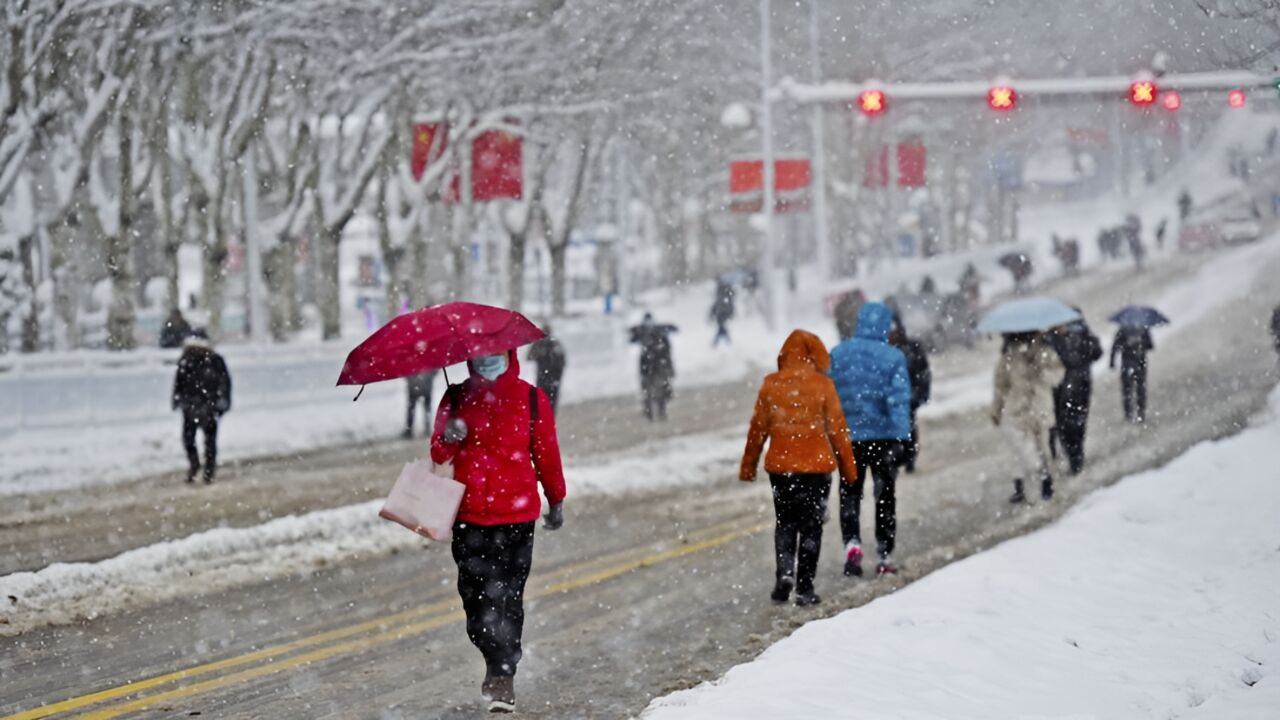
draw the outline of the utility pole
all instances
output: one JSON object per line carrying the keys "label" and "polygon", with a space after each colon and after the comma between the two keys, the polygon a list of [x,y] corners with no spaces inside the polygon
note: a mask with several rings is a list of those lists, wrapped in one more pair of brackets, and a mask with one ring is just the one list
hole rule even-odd
{"label": "utility pole", "polygon": [[[811,117],[813,185],[811,190],[813,201],[812,207],[819,271],[824,280],[836,276],[835,264],[831,262],[831,247],[830,243],[827,204],[826,160],[824,138],[823,103],[813,103]],[[809,26],[811,61],[814,85],[819,85],[822,81],[820,58],[820,32],[818,12],[818,0],[809,0]]]}
{"label": "utility pole", "polygon": [[774,332],[781,329],[784,315],[782,305],[784,300],[775,269],[777,260],[775,206],[775,178],[772,113],[770,93],[772,82],[771,35],[770,0],[760,0],[761,16],[762,94],[761,127],[763,150],[763,171],[762,210],[765,221],[763,249],[759,270],[769,304],[768,325]]}

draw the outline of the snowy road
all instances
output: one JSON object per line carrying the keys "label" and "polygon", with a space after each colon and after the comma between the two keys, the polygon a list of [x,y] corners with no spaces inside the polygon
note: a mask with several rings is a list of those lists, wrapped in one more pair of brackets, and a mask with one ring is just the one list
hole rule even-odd
{"label": "snowy road", "polygon": [[[1003,445],[979,409],[925,422],[926,453],[920,473],[902,480],[899,491],[901,579],[849,582],[838,574],[836,531],[830,527],[817,589],[827,600],[817,611],[773,606],[764,599],[771,581],[771,513],[765,486],[736,484],[725,467],[723,480],[694,492],[670,490],[643,497],[599,497],[572,503],[564,532],[539,532],[524,661],[518,683],[522,714],[531,717],[623,717],[640,711],[652,696],[700,682],[755,654],[806,620],[866,602],[948,562],[1049,521],[1087,491],[1169,459],[1199,440],[1233,433],[1260,407],[1274,381],[1275,360],[1261,323],[1280,296],[1280,287],[1264,279],[1226,313],[1214,313],[1170,336],[1154,356],[1150,426],[1143,431],[1120,423],[1113,376],[1099,384],[1090,445],[1094,463],[1084,476],[1064,481],[1056,502],[1009,513]],[[464,638],[454,592],[452,565],[444,548],[369,557],[303,574],[0,640],[0,712],[28,718],[89,712],[85,717],[196,713],[219,717],[471,717],[477,713],[481,663]],[[215,496],[196,495],[173,511],[189,531],[213,525],[258,523],[258,501],[272,496],[275,514],[361,500],[377,494],[390,471],[412,451],[407,445],[360,454],[335,453],[230,472]],[[134,502],[119,487],[50,508],[30,498],[24,512],[90,518],[94,505],[113,497],[122,511],[84,535],[77,523],[41,525],[56,557],[98,557],[177,533],[177,527],[148,527],[141,521],[158,501]],[[1092,318],[1130,297],[1152,297],[1195,274],[1197,261],[1181,259],[1132,280],[1118,271],[1063,283],[1057,291],[1081,301]],[[745,421],[751,392],[721,386],[682,397],[682,419],[668,431],[708,430]],[[630,418],[601,406],[599,416],[565,421],[566,444],[582,452],[608,444],[620,451],[634,427],[601,427],[601,417]],[[34,542],[25,545],[26,566],[44,564]],[[172,478],[137,485],[161,493]],[[1280,264],[1272,260],[1260,277],[1275,276]],[[5,544],[22,534],[0,528]],[[64,703],[29,712],[42,703]]]}

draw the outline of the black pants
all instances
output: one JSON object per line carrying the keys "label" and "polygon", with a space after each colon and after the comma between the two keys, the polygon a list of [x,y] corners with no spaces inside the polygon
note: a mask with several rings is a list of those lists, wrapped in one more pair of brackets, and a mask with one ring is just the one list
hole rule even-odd
{"label": "black pants", "polygon": [[719,345],[721,341],[731,344],[731,339],[728,330],[727,321],[717,320],[717,331],[713,343],[713,347]]}
{"label": "black pants", "polygon": [[1051,447],[1056,453],[1059,447],[1067,459],[1070,470],[1074,474],[1079,474],[1083,469],[1085,458],[1085,442],[1087,425],[1072,422],[1070,423],[1062,423],[1051,429]]}
{"label": "black pants", "polygon": [[819,559],[822,536],[822,517],[831,482],[829,474],[770,474],[776,517],[775,539],[776,577],[780,579],[785,576],[795,577],[797,593],[805,594],[812,592]]}
{"label": "black pants", "polygon": [[484,657],[489,674],[497,676],[513,676],[522,654],[521,642],[524,618],[523,601],[524,588],[531,569],[535,522],[487,526],[465,523],[455,524],[452,545],[452,553],[458,568],[458,591],[463,603],[468,637]]}
{"label": "black pants", "polygon": [[892,553],[895,547],[896,525],[896,482],[898,471],[896,452],[900,444],[896,441],[862,441],[852,443],[857,466],[857,475],[854,483],[839,482],[841,536],[846,546],[851,542],[861,544],[860,513],[866,476],[869,470],[873,476],[874,486],[877,551],[882,557]]}
{"label": "black pants", "polygon": [[914,472],[919,453],[919,432],[917,418],[917,409],[913,408],[910,413],[910,435],[908,439],[904,444],[901,461],[904,467],[910,472]]}
{"label": "black pants", "polygon": [[657,379],[642,379],[644,399],[644,413],[647,419],[651,420],[658,419],[663,420],[667,419],[667,404],[671,395],[670,381]]}
{"label": "black pants", "polygon": [[202,431],[204,436],[204,476],[211,479],[216,472],[217,446],[218,414],[211,410],[194,410],[184,409],[182,436],[183,445],[193,472],[201,467],[196,441],[197,430]]}
{"label": "black pants", "polygon": [[410,393],[408,397],[405,427],[406,431],[412,432],[415,422],[415,418],[418,405],[421,403],[423,407],[424,419],[424,426],[429,433],[432,425],[431,414],[431,395],[429,392],[425,394],[418,394]]}
{"label": "black pants", "polygon": [[1121,373],[1122,402],[1126,419],[1139,421],[1145,418],[1147,406],[1147,369],[1145,365],[1123,366]]}

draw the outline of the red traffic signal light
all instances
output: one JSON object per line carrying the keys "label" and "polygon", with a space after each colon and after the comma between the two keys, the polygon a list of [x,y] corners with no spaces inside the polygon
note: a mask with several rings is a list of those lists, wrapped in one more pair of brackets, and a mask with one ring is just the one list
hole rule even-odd
{"label": "red traffic signal light", "polygon": [[1136,105],[1151,105],[1156,101],[1157,93],[1157,88],[1154,82],[1149,80],[1140,80],[1132,83],[1129,90],[1129,98],[1132,103]]}
{"label": "red traffic signal light", "polygon": [[1182,102],[1180,94],[1177,91],[1169,90],[1160,93],[1160,103],[1165,109],[1172,112],[1177,111],[1181,108]]}
{"label": "red traffic signal light", "polygon": [[867,116],[876,116],[882,114],[885,110],[887,106],[887,99],[883,91],[874,89],[870,90],[865,90],[859,93],[857,100],[859,110]]}
{"label": "red traffic signal light", "polygon": [[1003,111],[1008,111],[1015,107],[1018,97],[1017,93],[1012,87],[1006,86],[997,86],[991,88],[988,93],[987,98],[988,105],[994,110]]}
{"label": "red traffic signal light", "polygon": [[1244,107],[1246,103],[1246,95],[1244,91],[1240,89],[1233,89],[1228,94],[1227,99],[1229,107],[1238,109]]}

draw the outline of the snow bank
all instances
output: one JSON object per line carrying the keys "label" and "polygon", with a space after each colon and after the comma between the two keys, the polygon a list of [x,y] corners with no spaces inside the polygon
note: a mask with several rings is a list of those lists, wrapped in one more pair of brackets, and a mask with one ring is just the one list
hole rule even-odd
{"label": "snow bank", "polygon": [[[310,571],[320,566],[427,545],[428,541],[378,517],[382,499],[342,507],[275,519],[255,527],[215,529],[129,551],[103,561],[88,563],[57,563],[35,572],[14,573],[0,578],[0,636],[16,634],[37,627],[94,618],[99,615]],[[737,430],[650,443],[621,456],[601,458],[596,464],[566,468],[574,498],[604,495],[612,496],[722,480],[740,455],[744,439]]]}
{"label": "snow bank", "polygon": [[1280,390],[1259,425],[1229,440],[1199,445],[1165,468],[1137,475],[1089,497],[1056,525],[952,564],[894,594],[826,620],[809,623],[753,661],[730,670],[721,680],[654,701],[643,716],[649,720],[804,717],[929,718],[1053,717],[1058,718],[1274,718],[1280,707],[1280,616],[1275,593],[1280,586],[1280,489],[1274,469],[1280,461]]}

